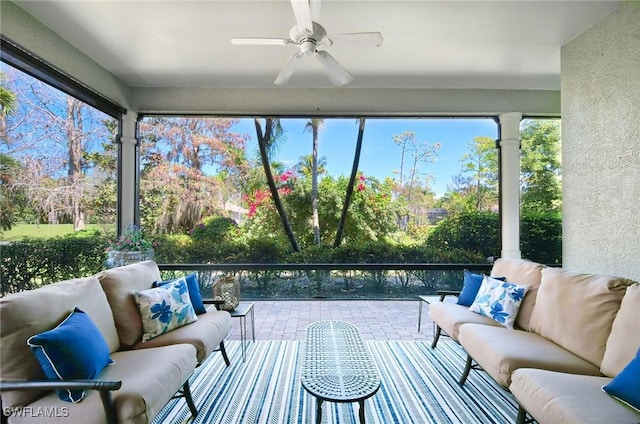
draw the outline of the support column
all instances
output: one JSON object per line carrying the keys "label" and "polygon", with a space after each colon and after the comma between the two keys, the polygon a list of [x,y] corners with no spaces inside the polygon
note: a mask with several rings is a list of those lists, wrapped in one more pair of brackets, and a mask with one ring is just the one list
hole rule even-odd
{"label": "support column", "polygon": [[119,139],[118,184],[118,232],[120,233],[129,226],[139,223],[138,210],[139,212],[138,202],[139,198],[138,193],[138,150],[137,129],[137,114],[133,112],[129,111],[123,116],[121,132]]}
{"label": "support column", "polygon": [[501,258],[521,258],[520,242],[520,131],[521,113],[513,112],[499,115],[501,135],[500,145],[501,149],[501,219],[502,247]]}

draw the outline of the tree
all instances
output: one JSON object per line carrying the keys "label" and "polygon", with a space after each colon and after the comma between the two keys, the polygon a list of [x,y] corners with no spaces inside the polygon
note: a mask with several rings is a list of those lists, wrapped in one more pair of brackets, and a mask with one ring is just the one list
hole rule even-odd
{"label": "tree", "polygon": [[93,151],[98,142],[108,137],[108,130],[103,126],[104,117],[102,113],[51,87],[4,65],[7,77],[3,83],[5,89],[15,94],[15,101],[12,107],[12,113],[5,117],[4,128],[7,153],[20,163],[19,173],[13,176],[10,189],[22,191],[30,206],[20,213],[26,214],[18,218],[25,220],[28,209],[37,220],[51,223],[72,222],[75,230],[84,229],[87,201],[96,194],[91,165],[85,159],[88,152]]}
{"label": "tree", "polygon": [[[311,178],[313,173],[313,155],[306,155],[300,157],[298,162],[296,166],[296,172],[305,177],[306,178]],[[322,175],[326,174],[327,170],[326,169],[327,161],[326,157],[323,156],[318,158],[317,167],[317,171],[318,175]]]}
{"label": "tree", "polygon": [[144,227],[157,232],[186,232],[195,226],[202,218],[224,210],[226,202],[232,199],[239,204],[241,197],[241,190],[249,170],[249,165],[245,155],[245,143],[248,136],[233,131],[233,127],[238,121],[234,119],[210,118],[152,118],[141,122],[142,143],[141,152],[143,165],[141,187],[141,206],[143,213]]}
{"label": "tree", "polygon": [[321,241],[320,236],[318,205],[318,136],[320,128],[323,126],[325,120],[317,118],[313,118],[305,125],[305,131],[310,129],[312,132],[312,175],[311,173],[312,181],[311,199],[312,213],[312,224],[314,235],[314,244],[319,245]]}
{"label": "tree", "polygon": [[561,174],[560,151],[560,120],[544,120],[540,119],[524,121],[521,133],[522,140],[521,155],[521,204],[523,212],[556,212],[561,210],[561,195],[560,178]]}
{"label": "tree", "polygon": [[6,118],[14,109],[17,101],[16,96],[9,88],[5,87],[5,74],[2,72],[0,72],[0,140],[7,142],[6,141],[7,137]]}
{"label": "tree", "polygon": [[[432,177],[422,169],[422,165],[434,162],[442,146],[440,143],[431,143],[418,141],[414,131],[406,131],[393,136],[393,142],[401,148],[399,177],[398,186],[396,189],[396,196],[404,196],[410,210],[412,207],[412,197],[414,188],[422,176],[426,180],[425,185],[427,190],[429,190],[429,181]],[[401,225],[403,229],[407,228],[409,218],[408,214],[401,218]],[[410,167],[408,170],[408,176],[405,176],[405,162],[410,160]]]}
{"label": "tree", "polygon": [[442,202],[443,206],[447,208],[450,213],[454,213],[478,211],[490,211],[496,209],[498,204],[498,157],[494,139],[487,137],[476,137],[467,144],[468,152],[461,157],[460,161],[462,165],[461,173],[453,177],[452,185],[448,186],[448,192]]}
{"label": "tree", "polygon": [[268,151],[277,140],[279,135],[282,134],[282,128],[279,119],[269,118],[265,118],[265,129],[263,134],[260,120],[256,118],[254,120],[262,162],[270,192],[284,228],[285,232],[294,252],[298,252],[300,249],[289,220],[281,201],[269,163]]}

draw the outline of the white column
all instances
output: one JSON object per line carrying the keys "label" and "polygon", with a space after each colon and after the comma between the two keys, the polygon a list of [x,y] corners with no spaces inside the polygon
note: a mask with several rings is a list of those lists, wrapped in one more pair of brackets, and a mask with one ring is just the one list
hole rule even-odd
{"label": "white column", "polygon": [[499,115],[501,134],[500,146],[501,150],[501,215],[502,247],[501,258],[521,258],[520,243],[520,143],[520,124],[522,117],[522,113],[513,112]]}
{"label": "white column", "polygon": [[136,128],[137,114],[133,112],[129,111],[123,116],[122,129],[120,139],[120,162],[119,167],[120,173],[118,177],[119,196],[120,202],[118,206],[120,229],[122,231],[131,225],[135,224],[138,196],[137,191],[138,158],[137,149]]}

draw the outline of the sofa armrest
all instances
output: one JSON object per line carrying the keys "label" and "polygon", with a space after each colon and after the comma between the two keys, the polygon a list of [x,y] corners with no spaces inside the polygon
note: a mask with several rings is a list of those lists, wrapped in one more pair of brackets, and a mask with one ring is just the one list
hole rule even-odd
{"label": "sofa armrest", "polygon": [[209,299],[203,299],[203,304],[207,305],[208,304],[213,304],[217,310],[221,310],[221,307],[219,307],[225,303],[223,300]]}
{"label": "sofa armrest", "polygon": [[449,295],[454,296],[459,296],[461,292],[462,291],[446,290],[439,290],[435,292],[437,293],[436,294],[440,296],[440,301],[444,301],[445,297]]}
{"label": "sofa armrest", "polygon": [[117,424],[117,416],[114,403],[111,395],[111,391],[120,389],[122,385],[122,381],[112,380],[76,380],[54,381],[42,380],[44,381],[4,381],[0,382],[0,392],[18,390],[62,390],[66,389],[83,390],[95,390],[99,391],[100,396],[105,413],[107,424]]}

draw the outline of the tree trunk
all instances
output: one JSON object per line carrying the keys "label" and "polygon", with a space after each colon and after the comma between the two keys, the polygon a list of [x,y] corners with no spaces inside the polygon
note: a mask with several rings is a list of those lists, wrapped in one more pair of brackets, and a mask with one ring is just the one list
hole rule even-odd
{"label": "tree trunk", "polygon": [[318,205],[319,201],[318,198],[318,128],[319,124],[317,120],[313,119],[312,123],[313,147],[312,152],[312,221],[314,236],[314,245],[320,245],[320,237],[319,220]]}
{"label": "tree trunk", "polygon": [[82,105],[80,101],[70,96],[67,96],[67,117],[65,125],[68,144],[68,178],[70,186],[71,209],[74,231],[85,230],[84,214],[81,206],[83,188],[82,183],[82,160],[83,146],[82,142],[83,136]]}
{"label": "tree trunk", "polygon": [[365,118],[360,118],[359,123],[359,129],[352,170],[346,193],[345,200],[334,243],[334,248],[340,245],[345,226],[346,219],[358,171],[361,150],[365,125]]}
{"label": "tree trunk", "polygon": [[273,118],[266,118],[265,130],[264,135],[258,118],[254,119],[262,162],[268,185],[275,205],[283,224],[284,229],[294,252],[299,252],[300,250],[287,215],[283,207],[272,173],[267,152],[268,146],[272,141],[273,133],[272,129],[273,123]]}

